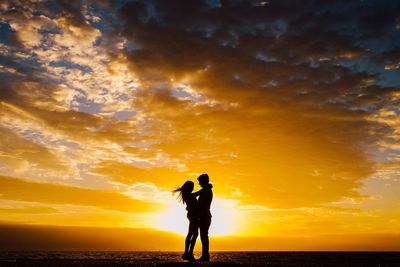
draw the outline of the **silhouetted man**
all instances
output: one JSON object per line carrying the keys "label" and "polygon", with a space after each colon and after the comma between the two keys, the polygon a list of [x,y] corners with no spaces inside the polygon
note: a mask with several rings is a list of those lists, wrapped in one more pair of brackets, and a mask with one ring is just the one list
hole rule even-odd
{"label": "silhouetted man", "polygon": [[206,174],[202,174],[197,178],[199,183],[202,188],[199,193],[198,206],[199,226],[200,230],[200,234],[202,245],[202,255],[199,261],[209,261],[209,243],[208,232],[211,222],[211,215],[210,208],[213,197],[212,186],[209,182],[209,176]]}

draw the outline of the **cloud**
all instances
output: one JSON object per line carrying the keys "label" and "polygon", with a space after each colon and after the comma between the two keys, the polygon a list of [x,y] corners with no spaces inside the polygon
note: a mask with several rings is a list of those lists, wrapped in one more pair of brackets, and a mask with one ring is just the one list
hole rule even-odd
{"label": "cloud", "polygon": [[148,182],[157,184],[172,189],[180,184],[185,178],[187,172],[181,172],[173,167],[151,167],[145,168],[137,167],[133,164],[129,164],[116,161],[103,161],[98,164],[91,169],[91,171],[97,174],[103,175],[112,179],[113,181],[128,185],[132,185],[136,183],[144,183]]}
{"label": "cloud", "polygon": [[11,131],[0,127],[0,132],[2,137],[0,143],[0,150],[1,148],[0,158],[6,165],[11,167],[17,170],[23,168],[25,163],[29,163],[32,164],[31,167],[36,166],[43,169],[48,169],[53,170],[64,171],[68,170],[68,165],[60,159],[49,150],[42,146],[23,138]]}
{"label": "cloud", "polygon": [[4,176],[0,176],[0,180],[1,188],[0,199],[26,201],[44,203],[62,204],[91,206],[111,210],[126,212],[148,212],[153,210],[157,205],[135,200],[127,196],[121,194],[114,190],[98,190],[88,189],[64,185],[60,184],[40,183]]}
{"label": "cloud", "polygon": [[29,206],[25,206],[27,207],[17,208],[0,208],[0,212],[4,215],[5,214],[11,213],[26,214],[40,214],[57,213],[58,211],[59,210],[49,207],[45,207]]}
{"label": "cloud", "polygon": [[[153,6],[142,2],[128,3],[118,10],[125,24],[120,33],[138,49],[125,50],[132,70],[146,86],[146,90],[134,104],[146,114],[154,140],[163,140],[153,146],[183,160],[184,165],[191,171],[202,172],[201,168],[206,168],[219,183],[226,181],[238,187],[254,201],[272,206],[313,205],[334,201],[343,196],[362,199],[362,195],[357,192],[363,180],[374,172],[366,147],[373,146],[391,130],[386,125],[367,119],[387,103],[396,88],[380,86],[379,91],[372,88],[379,79],[379,72],[364,71],[349,67],[346,62],[357,62],[371,57],[371,47],[359,44],[366,36],[357,35],[364,27],[351,19],[337,20],[341,13],[350,13],[361,8],[360,17],[371,13],[369,6],[358,5],[348,6],[333,4],[301,4],[302,12],[295,12],[297,4],[274,1],[264,6],[257,6],[249,2],[223,3],[217,7],[211,7],[201,0],[183,6],[175,2],[156,1]],[[176,80],[188,84],[196,92],[219,103],[229,103],[223,108],[219,106],[198,106],[173,96]],[[389,28],[393,30],[396,25],[384,22],[378,29]],[[275,60],[259,60],[260,53]],[[391,14],[387,21],[394,20]]]}
{"label": "cloud", "polygon": [[[0,248],[13,250],[29,246],[29,249],[36,250],[87,250],[127,250],[160,250],[160,248],[167,250],[172,247],[178,249],[181,242],[177,236],[166,232],[140,228],[136,229],[132,228],[121,228],[99,227],[92,228],[86,227],[49,226],[3,224],[0,227],[0,234],[5,237],[0,242]],[[4,240],[9,238],[10,242]],[[154,244],[162,244],[160,246]]]}
{"label": "cloud", "polygon": [[[179,250],[181,246],[181,237],[162,231],[156,231],[148,229],[136,229],[100,227],[92,227],[41,226],[4,224],[0,226],[0,234],[6,238],[0,239],[0,248],[4,250],[10,250],[18,252],[22,248],[34,251],[82,251],[92,250],[101,251],[126,251],[168,251],[172,249]],[[332,251],[343,250],[353,251],[357,250],[370,251],[389,251],[400,248],[397,241],[400,235],[395,234],[372,234],[362,235],[358,234],[346,235],[341,234],[335,235],[315,235],[311,237],[284,237],[280,236],[274,237],[214,237],[212,241],[215,249],[219,251],[238,251],[237,254],[229,253],[230,260],[237,256],[238,261],[243,259],[241,251],[248,249],[255,251],[266,248],[271,249],[303,251],[332,250]],[[10,251],[10,255],[16,255]],[[327,244],[324,240],[328,240]]]}

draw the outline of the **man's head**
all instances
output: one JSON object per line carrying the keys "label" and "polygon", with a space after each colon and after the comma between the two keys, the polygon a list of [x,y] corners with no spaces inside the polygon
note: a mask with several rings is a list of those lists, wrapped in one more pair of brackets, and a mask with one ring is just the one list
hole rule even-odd
{"label": "man's head", "polygon": [[202,174],[197,178],[200,186],[203,187],[209,184],[209,178],[208,174]]}

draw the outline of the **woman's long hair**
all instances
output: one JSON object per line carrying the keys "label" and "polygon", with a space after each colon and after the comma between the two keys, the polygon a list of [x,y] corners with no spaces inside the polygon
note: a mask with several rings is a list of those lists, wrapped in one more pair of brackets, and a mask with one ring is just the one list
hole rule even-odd
{"label": "woman's long hair", "polygon": [[178,198],[184,203],[186,203],[188,198],[192,192],[194,187],[194,183],[193,182],[188,180],[180,187],[174,190],[173,193],[178,193]]}

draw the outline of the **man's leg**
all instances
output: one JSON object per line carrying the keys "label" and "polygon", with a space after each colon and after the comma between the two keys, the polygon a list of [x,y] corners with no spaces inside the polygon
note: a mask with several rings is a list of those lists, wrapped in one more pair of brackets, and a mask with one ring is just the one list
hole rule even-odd
{"label": "man's leg", "polygon": [[208,232],[211,222],[211,217],[207,217],[200,218],[200,224],[199,226],[200,230],[200,234],[202,245],[202,255],[200,259],[200,260],[209,261],[209,243]]}

